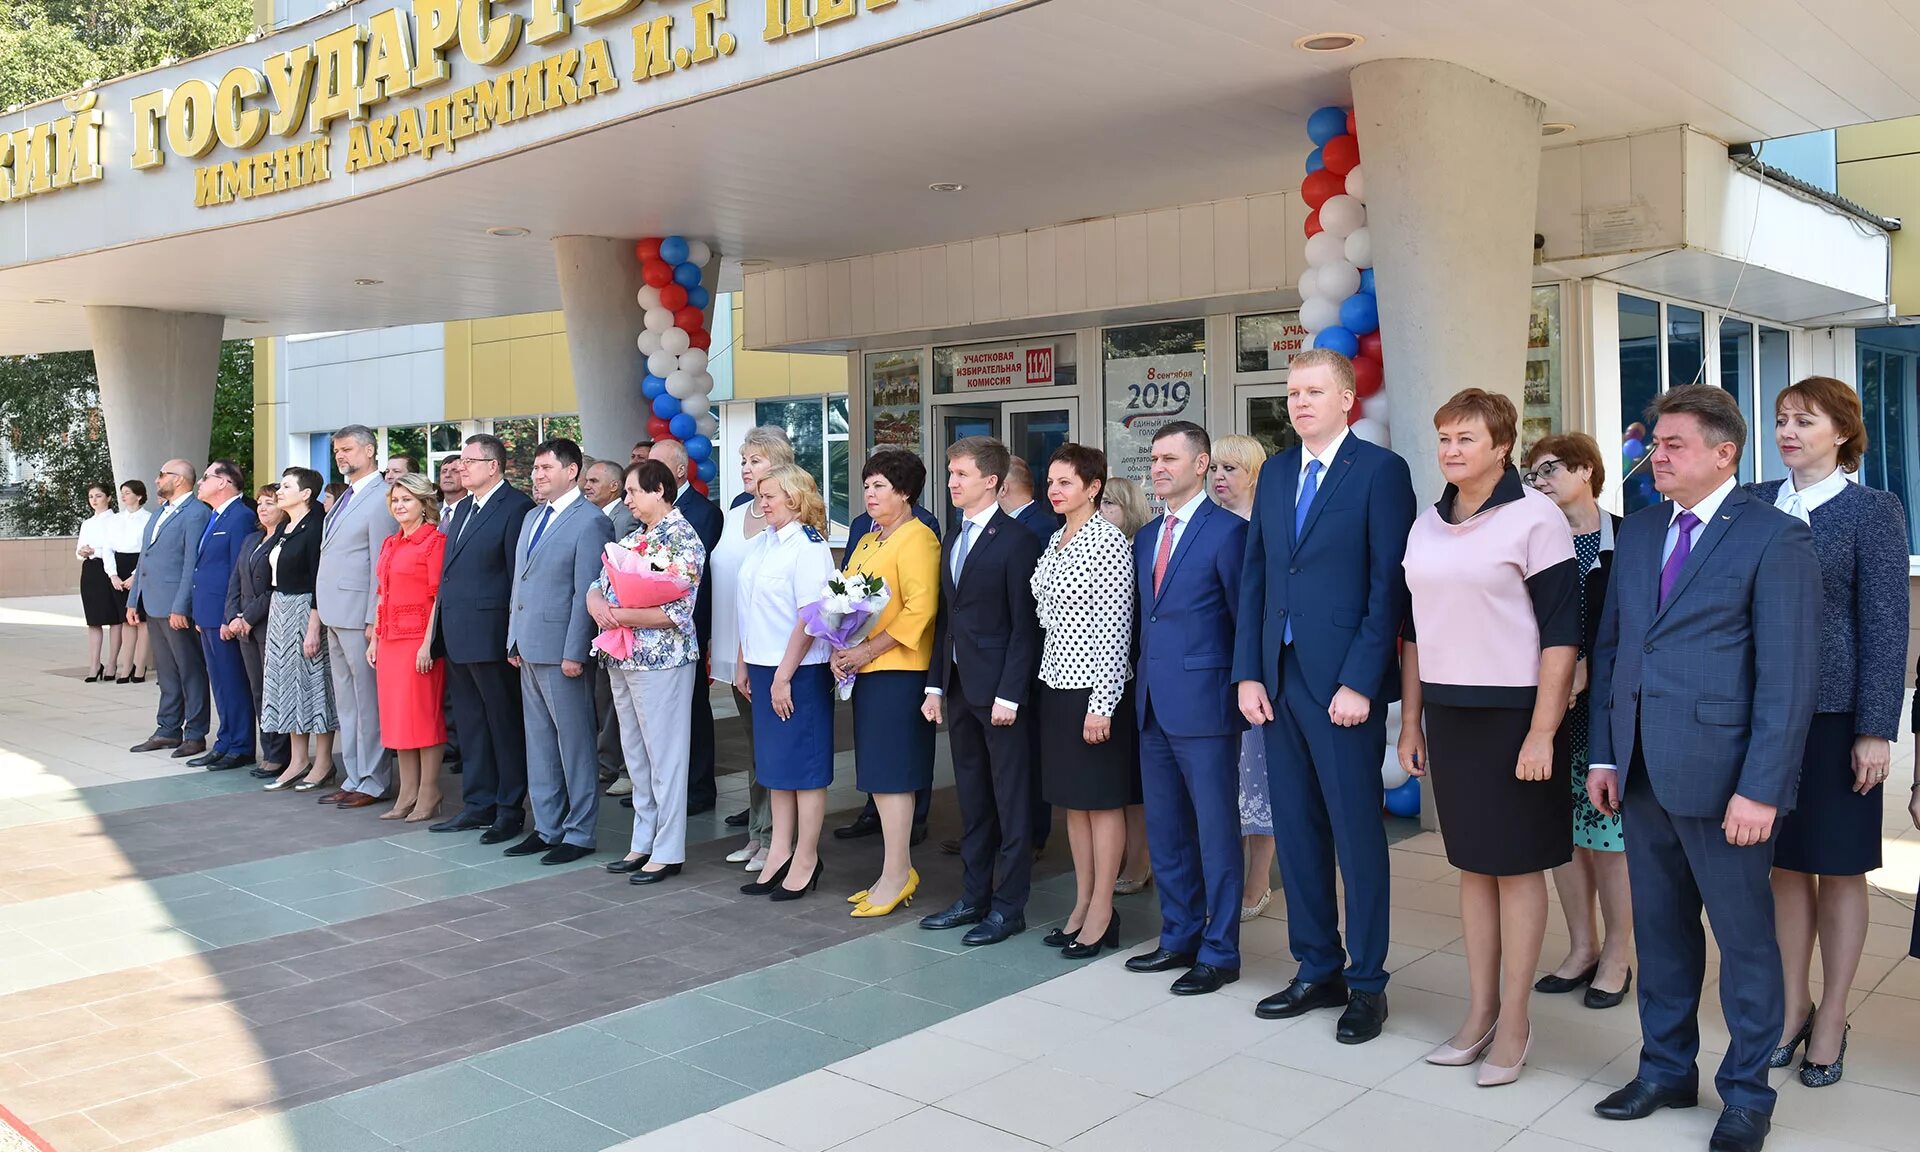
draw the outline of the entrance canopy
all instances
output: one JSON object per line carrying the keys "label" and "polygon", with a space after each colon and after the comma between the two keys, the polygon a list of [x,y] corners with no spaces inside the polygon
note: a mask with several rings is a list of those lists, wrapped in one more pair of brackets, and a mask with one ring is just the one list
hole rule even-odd
{"label": "entrance canopy", "polygon": [[[1889,5],[1867,20],[1856,7],[1797,0],[1748,7],[1682,0],[1651,6],[1620,0],[1461,0],[1440,6],[1411,0],[730,0],[379,0],[346,6],[249,43],[0,116],[0,289],[0,354],[90,347],[85,306],[116,305],[222,316],[229,339],[543,311],[561,302],[551,237],[677,233],[706,238],[724,257],[721,286],[738,286],[742,260],[779,266],[919,246],[1168,205],[1271,192],[1297,186],[1307,145],[1301,126],[1314,107],[1348,101],[1347,71],[1370,58],[1443,58],[1536,97],[1570,143],[1683,123],[1728,143],[1920,113],[1920,32]],[[1307,52],[1295,40],[1333,31],[1365,38],[1344,52]]]}

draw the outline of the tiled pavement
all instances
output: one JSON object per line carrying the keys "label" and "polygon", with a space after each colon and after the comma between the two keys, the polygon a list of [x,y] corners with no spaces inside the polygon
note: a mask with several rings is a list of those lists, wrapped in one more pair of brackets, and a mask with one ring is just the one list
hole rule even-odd
{"label": "tiled pavement", "polygon": [[[336,812],[122,752],[151,720],[152,685],[72,718],[78,629],[60,624],[66,604],[0,602],[0,872],[0,1101],[63,1151],[156,1147],[201,1152],[547,1149],[975,1149],[1084,1148],[1653,1150],[1704,1147],[1707,1110],[1618,1127],[1590,1119],[1589,1103],[1630,1074],[1637,1043],[1629,1008],[1593,1014],[1569,999],[1536,998],[1540,1045],[1519,1086],[1481,1092],[1464,1073],[1426,1067],[1417,1057],[1454,1026],[1464,982],[1453,877],[1431,836],[1396,846],[1392,1011],[1387,1037],[1356,1050],[1331,1044],[1331,1020],[1260,1023],[1249,1005],[1288,977],[1283,900],[1246,932],[1246,977],[1223,995],[1189,1002],[1166,997],[1162,979],[1125,974],[1116,955],[1073,970],[1029,936],[979,951],[904,921],[850,921],[835,895],[874,868],[873,844],[828,846],[828,878],[817,897],[781,907],[739,897],[717,814],[697,820],[695,862],[681,882],[651,893],[606,879],[593,862],[552,870],[468,842]],[[1786,1085],[1771,1149],[1911,1149],[1920,1126],[1920,961],[1902,961],[1920,840],[1890,808],[1888,868],[1878,876],[1868,957],[1851,993],[1855,1024],[1846,1085],[1818,1092]],[[923,908],[951,898],[954,866],[927,844],[915,856],[928,882]],[[1071,878],[1054,875],[1036,884],[1034,927],[1065,912]],[[1129,945],[1155,930],[1152,895],[1121,902]],[[603,844],[624,842],[623,810],[609,807]],[[1704,1021],[1709,1049],[1725,1044],[1716,1009]],[[738,777],[725,777],[721,813],[737,806]]]}

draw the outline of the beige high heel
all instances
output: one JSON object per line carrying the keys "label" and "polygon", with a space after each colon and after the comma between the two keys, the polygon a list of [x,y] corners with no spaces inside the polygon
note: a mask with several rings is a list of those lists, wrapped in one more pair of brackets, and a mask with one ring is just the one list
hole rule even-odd
{"label": "beige high heel", "polygon": [[1530,1053],[1532,1035],[1530,1028],[1520,1061],[1514,1065],[1506,1067],[1495,1065],[1489,1061],[1482,1061],[1478,1075],[1478,1086],[1489,1087],[1511,1084],[1517,1081]]}
{"label": "beige high heel", "polygon": [[1495,1037],[1497,1029],[1497,1023],[1479,1041],[1464,1049],[1456,1047],[1449,1042],[1438,1045],[1426,1055],[1425,1062],[1438,1066],[1457,1067],[1469,1065],[1479,1058]]}

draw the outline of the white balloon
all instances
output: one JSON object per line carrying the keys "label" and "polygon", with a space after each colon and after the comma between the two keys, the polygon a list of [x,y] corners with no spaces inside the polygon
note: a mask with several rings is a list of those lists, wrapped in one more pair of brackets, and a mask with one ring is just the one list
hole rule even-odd
{"label": "white balloon", "polygon": [[697,418],[711,411],[711,400],[705,392],[696,392],[681,399],[681,412]]}
{"label": "white balloon", "polygon": [[1319,297],[1338,304],[1358,291],[1361,278],[1357,268],[1343,259],[1337,258],[1316,268],[1316,284]]}
{"label": "white balloon", "polygon": [[663,333],[674,326],[674,313],[664,308],[653,308],[646,311],[644,315],[644,325],[648,330]]}
{"label": "white balloon", "polygon": [[1339,323],[1339,302],[1324,296],[1314,296],[1304,301],[1299,312],[1301,324],[1312,334]]}
{"label": "white balloon", "polygon": [[710,394],[715,384],[714,378],[707,371],[702,370],[693,373],[695,391],[704,394]]}
{"label": "white balloon", "polygon": [[703,269],[711,259],[712,251],[709,245],[703,241],[695,239],[687,241],[689,253],[687,261]]}
{"label": "white balloon", "polygon": [[1350,234],[1345,241],[1344,253],[1346,261],[1358,268],[1369,268],[1373,266],[1370,231],[1368,227],[1363,226]]}
{"label": "white balloon", "polygon": [[662,333],[662,347],[665,352],[676,357],[685,354],[690,348],[690,338],[685,331],[677,327],[671,327]]}
{"label": "white balloon", "polygon": [[691,348],[678,356],[677,368],[693,372],[704,372],[708,364],[708,354],[706,350],[695,348]]}
{"label": "white balloon", "polygon": [[661,333],[648,329],[641,332],[638,337],[638,346],[643,355],[650,357],[654,354],[662,350]]}
{"label": "white balloon", "polygon": [[[1383,783],[1388,783],[1389,787],[1398,786],[1390,782],[1389,771],[1398,769],[1397,743],[1401,730],[1402,721],[1399,703],[1394,701],[1388,705],[1385,718],[1385,724],[1387,731],[1386,752],[1383,758],[1382,773]],[[1405,780],[1404,771],[1401,775],[1401,783]]]}
{"label": "white balloon", "polygon": [[1317,279],[1316,270],[1311,267],[1302,273],[1298,282],[1298,291],[1303,301],[1314,297],[1317,293],[1316,283]]}
{"label": "white balloon", "polygon": [[1363,418],[1351,425],[1351,431],[1359,438],[1382,447],[1390,447],[1390,437],[1388,427],[1379,421]]}
{"label": "white balloon", "polygon": [[[1305,240],[1305,254],[1308,265],[1316,269],[1344,258],[1344,238],[1324,230]],[[1318,286],[1321,295],[1326,292],[1326,286],[1323,278]]]}
{"label": "white balloon", "polygon": [[660,290],[650,285],[643,285],[638,291],[637,296],[638,302],[643,311],[661,308],[662,304]]}
{"label": "white balloon", "polygon": [[1389,791],[1402,785],[1411,777],[1398,761],[1397,748],[1395,754],[1385,758],[1382,765],[1381,773],[1383,787]]}
{"label": "white balloon", "polygon": [[666,389],[669,394],[677,398],[684,399],[698,391],[695,386],[693,374],[675,369],[666,378]]}
{"label": "white balloon", "polygon": [[1364,418],[1386,425],[1388,424],[1389,406],[1384,386],[1382,390],[1362,400],[1361,405]]}
{"label": "white balloon", "polygon": [[1365,204],[1366,199],[1365,190],[1365,183],[1362,172],[1362,166],[1357,165],[1347,173],[1345,185],[1345,194]]}
{"label": "white balloon", "polygon": [[717,418],[710,411],[705,414],[696,417],[697,429],[700,434],[712,438],[717,434],[719,426]]}
{"label": "white balloon", "polygon": [[1319,221],[1324,230],[1344,238],[1366,224],[1366,210],[1360,201],[1346,195],[1335,195],[1324,202],[1319,210]]}
{"label": "white balloon", "polygon": [[647,361],[647,369],[650,374],[663,378],[677,368],[677,358],[663,350],[648,355]]}

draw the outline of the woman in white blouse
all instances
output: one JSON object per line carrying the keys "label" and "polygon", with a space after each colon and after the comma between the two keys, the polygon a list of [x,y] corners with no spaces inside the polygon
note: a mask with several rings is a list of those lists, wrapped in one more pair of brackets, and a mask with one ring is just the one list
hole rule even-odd
{"label": "woman in white blouse", "polygon": [[108,667],[117,667],[126,600],[125,590],[116,587],[113,553],[113,526],[117,517],[113,509],[113,498],[105,484],[91,484],[86,493],[91,514],[79,527],[75,556],[81,561],[80,594],[89,637],[88,683],[111,682],[114,678]]}
{"label": "woman in white blouse", "polygon": [[1124,532],[1096,511],[1108,471],[1102,451],[1069,442],[1055,451],[1049,462],[1046,497],[1065,525],[1054,533],[1030,580],[1044,636],[1038,697],[1043,795],[1049,804],[1065,809],[1077,889],[1074,909],[1063,928],[1044,939],[1069,959],[1087,959],[1119,944],[1119,917],[1113,907],[1114,886],[1126,851],[1125,806],[1139,802],[1139,768],[1128,687],[1135,588],[1131,546]]}
{"label": "woman in white blouse", "polygon": [[798,610],[821,599],[824,582],[836,571],[826,537],[825,507],[811,475],[793,464],[772,469],[758,484],[757,494],[766,529],[754,540],[741,567],[735,605],[739,631],[735,687],[749,698],[754,715],[756,776],[769,793],[773,825],[762,881],[742,885],[743,894],[768,895],[775,901],[796,900],[816,888],[822,871],[817,846],[833,771],[833,686],[827,641],[808,636]]}
{"label": "woman in white blouse", "polygon": [[[111,541],[114,563],[113,587],[121,595],[123,604],[137,567],[152,513],[145,508],[148,496],[144,481],[136,479],[124,482],[119,489],[120,510],[111,527]],[[123,659],[119,666],[117,683],[144,683],[148,651],[148,635],[144,615],[136,612],[124,622],[120,652]]]}

